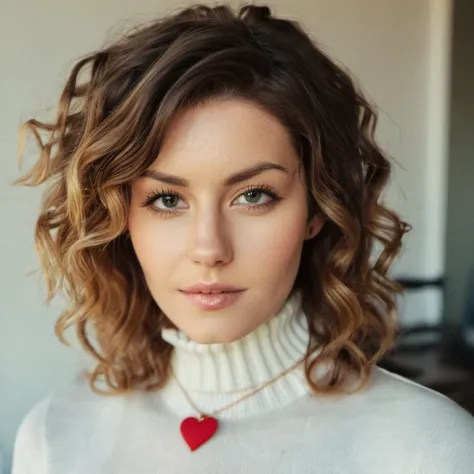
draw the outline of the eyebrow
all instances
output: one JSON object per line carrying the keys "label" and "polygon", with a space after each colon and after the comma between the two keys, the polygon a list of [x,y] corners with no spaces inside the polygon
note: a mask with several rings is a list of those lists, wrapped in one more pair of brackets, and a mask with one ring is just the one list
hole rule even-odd
{"label": "eyebrow", "polygon": [[[288,169],[281,165],[271,162],[261,162],[256,165],[238,172],[228,177],[225,182],[225,185],[228,186],[245,181],[267,170],[277,170],[288,174]],[[184,187],[189,187],[189,183],[186,179],[176,176],[164,173],[156,170],[149,169],[144,172],[142,176],[151,178],[158,181],[177,186]]]}

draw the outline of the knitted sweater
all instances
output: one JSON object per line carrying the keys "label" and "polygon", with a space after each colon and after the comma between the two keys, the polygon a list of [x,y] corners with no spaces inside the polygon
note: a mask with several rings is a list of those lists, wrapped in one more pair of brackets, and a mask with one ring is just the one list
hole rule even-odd
{"label": "knitted sweater", "polygon": [[[298,367],[261,391],[218,415],[219,427],[215,435],[195,451],[191,451],[181,436],[180,424],[183,419],[196,414],[173,377],[161,391],[148,393],[137,390],[125,395],[110,397],[97,396],[80,379],[42,400],[27,413],[19,429],[14,449],[13,474],[226,474],[245,473],[300,474],[307,473],[330,474],[408,474],[412,473],[441,474],[474,474],[474,418],[446,397],[377,367],[373,369],[367,388],[352,395],[316,396],[312,394],[305,379],[302,367]],[[172,362],[173,372],[196,406],[204,413],[216,410],[234,401],[252,389],[276,377],[304,356],[309,337],[307,324],[297,298],[292,297],[272,319],[241,340],[224,344],[198,344],[188,339],[182,332],[170,329],[163,330],[163,338],[175,347]]]}

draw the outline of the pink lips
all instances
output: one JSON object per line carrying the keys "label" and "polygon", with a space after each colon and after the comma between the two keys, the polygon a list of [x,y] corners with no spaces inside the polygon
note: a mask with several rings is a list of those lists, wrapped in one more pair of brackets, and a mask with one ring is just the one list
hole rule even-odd
{"label": "pink lips", "polygon": [[245,289],[236,287],[229,285],[219,283],[205,284],[204,282],[185,288],[182,292],[194,305],[201,309],[208,310],[213,310],[222,309],[231,305],[242,295]]}

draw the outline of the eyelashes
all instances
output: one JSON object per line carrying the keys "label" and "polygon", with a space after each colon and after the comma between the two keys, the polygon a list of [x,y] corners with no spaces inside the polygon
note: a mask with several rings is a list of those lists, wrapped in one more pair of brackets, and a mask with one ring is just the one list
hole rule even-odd
{"label": "eyelashes", "polygon": [[156,201],[161,198],[166,197],[173,197],[184,200],[182,196],[178,193],[174,191],[168,189],[163,189],[160,191],[153,191],[147,195],[146,199],[145,200],[141,205],[143,207],[149,207],[153,205],[155,201]]}
{"label": "eyelashes", "polygon": [[[169,217],[180,214],[183,209],[187,209],[187,207],[173,207],[172,204],[181,201],[185,201],[182,195],[173,190],[164,188],[149,193],[145,199],[141,204],[141,206],[159,214],[165,217]],[[255,194],[265,196],[269,198],[266,202],[254,203],[250,202],[238,204],[239,207],[245,211],[250,212],[261,211],[275,205],[283,199],[279,196],[273,188],[267,185],[260,184],[248,186],[245,190],[235,198],[233,203],[243,197],[255,198]],[[171,207],[158,207],[154,204],[160,199],[167,200],[167,205],[171,205]]]}

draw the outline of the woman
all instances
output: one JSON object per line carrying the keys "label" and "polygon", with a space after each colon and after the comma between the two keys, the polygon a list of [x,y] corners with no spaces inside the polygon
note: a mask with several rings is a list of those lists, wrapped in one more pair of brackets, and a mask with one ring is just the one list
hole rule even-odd
{"label": "woman", "polygon": [[[373,140],[376,115],[345,72],[316,47],[297,23],[273,17],[268,7],[244,6],[236,14],[227,6],[197,6],[133,30],[118,41],[76,63],[60,99],[56,123],[47,124],[31,120],[24,126],[36,135],[42,152],[36,166],[20,181],[26,185],[49,185],[37,224],[36,239],[47,278],[49,297],[66,290],[70,303],[55,327],[59,336],[72,325],[86,351],[96,360],[93,368],[69,388],[56,391],[30,411],[17,432],[13,474],[200,473],[472,473],[474,462],[474,421],[466,412],[444,397],[374,366],[392,345],[395,333],[394,298],[399,287],[386,275],[409,227],[379,201],[390,175],[390,164]],[[45,143],[40,140],[42,131],[49,134]],[[89,69],[86,81],[78,80]]]}

